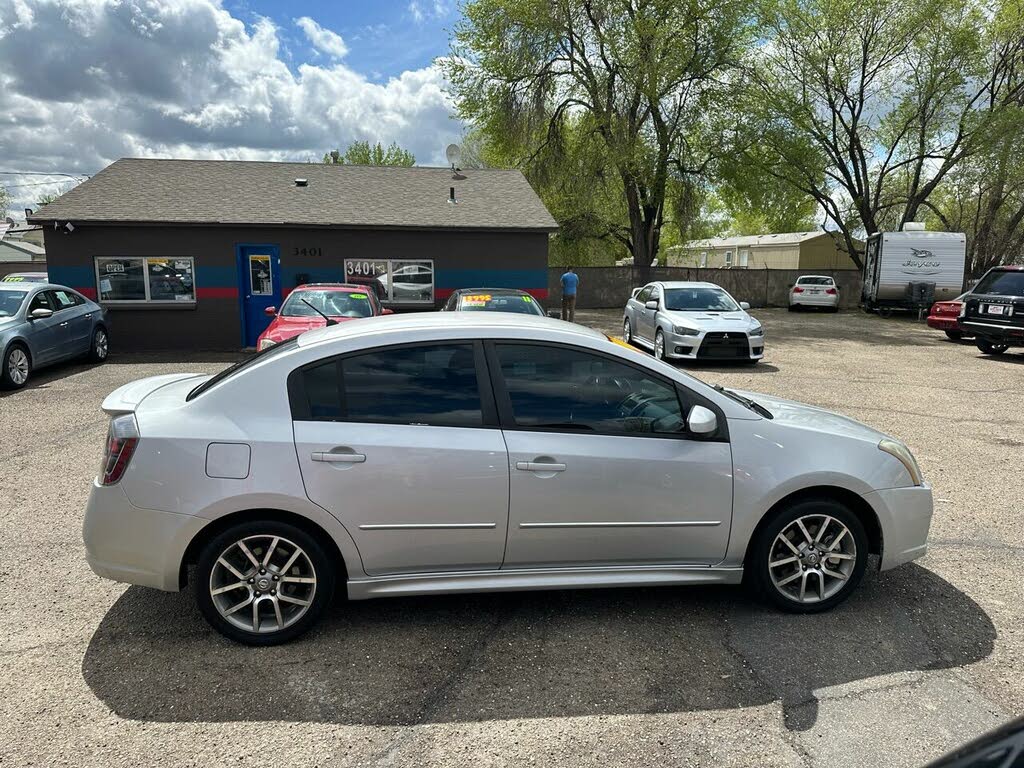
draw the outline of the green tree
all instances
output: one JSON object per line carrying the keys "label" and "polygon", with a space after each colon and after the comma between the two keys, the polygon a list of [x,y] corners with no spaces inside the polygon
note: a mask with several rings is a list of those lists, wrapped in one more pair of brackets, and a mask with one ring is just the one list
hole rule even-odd
{"label": "green tree", "polygon": [[379,142],[373,145],[366,141],[356,141],[351,143],[344,153],[334,150],[325,154],[322,163],[335,164],[412,167],[415,163],[415,157],[412,153],[393,142],[386,148]]}
{"label": "green tree", "polygon": [[[703,178],[709,173],[721,141],[707,117],[730,90],[730,76],[749,37],[744,15],[749,4],[731,0],[470,0],[454,33],[451,56],[444,65],[461,116],[479,128],[496,148],[543,188],[556,172],[568,170],[580,174],[561,179],[569,210],[554,212],[563,228],[560,238],[579,232],[622,243],[638,266],[647,267],[656,256],[675,185],[691,177]],[[604,205],[620,213],[606,218]],[[557,197],[541,193],[546,203]]]}
{"label": "green tree", "polygon": [[10,194],[5,187],[0,186],[0,220],[5,218],[11,201]]}
{"label": "green tree", "polygon": [[46,194],[41,196],[36,203],[37,208],[39,208],[55,201],[59,196],[55,194]]}
{"label": "green tree", "polygon": [[1002,112],[1021,97],[1021,85],[1008,83],[1007,70],[1020,69],[1023,38],[1001,32],[978,0],[923,0],[919,3],[899,3],[892,0],[765,0],[760,21],[763,43],[751,53],[745,102],[751,124],[760,139],[754,150],[743,154],[746,161],[813,198],[837,225],[852,259],[861,264],[855,233],[872,233],[917,219],[932,194],[964,159],[979,152],[1005,128]]}

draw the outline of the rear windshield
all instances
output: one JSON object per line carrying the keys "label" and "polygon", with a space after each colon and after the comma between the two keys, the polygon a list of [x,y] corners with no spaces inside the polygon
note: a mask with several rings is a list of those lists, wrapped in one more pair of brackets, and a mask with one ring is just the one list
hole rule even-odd
{"label": "rear windshield", "polygon": [[190,401],[216,385],[235,376],[255,364],[292,349],[297,346],[299,337],[297,336],[278,344],[267,348],[230,366],[190,391],[186,399]]}
{"label": "rear windshield", "polygon": [[539,315],[543,314],[539,306],[531,296],[523,294],[498,294],[481,293],[477,294],[463,294],[460,300],[459,311],[495,311]]}
{"label": "rear windshield", "polygon": [[999,270],[988,272],[970,293],[977,294],[1001,295],[1010,296],[1024,296],[1024,271],[1008,271]]}
{"label": "rear windshield", "polygon": [[830,277],[800,277],[797,284],[804,285],[815,285],[830,286],[834,284],[834,280]]}

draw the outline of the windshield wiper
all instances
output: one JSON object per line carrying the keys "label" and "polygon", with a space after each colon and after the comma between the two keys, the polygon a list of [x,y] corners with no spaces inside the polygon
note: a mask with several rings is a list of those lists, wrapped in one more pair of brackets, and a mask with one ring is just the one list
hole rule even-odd
{"label": "windshield wiper", "polygon": [[337,325],[338,321],[334,320],[328,316],[311,303],[305,299],[299,299],[304,303],[312,309],[318,314],[325,319],[327,326]]}
{"label": "windshield wiper", "polygon": [[773,414],[763,406],[753,400],[740,395],[735,392],[716,384],[713,388],[718,392],[743,405],[749,409],[768,419],[773,419]]}

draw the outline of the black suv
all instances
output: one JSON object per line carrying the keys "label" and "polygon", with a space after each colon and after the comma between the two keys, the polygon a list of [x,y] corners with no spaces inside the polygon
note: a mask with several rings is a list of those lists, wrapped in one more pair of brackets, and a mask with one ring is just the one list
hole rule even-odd
{"label": "black suv", "polygon": [[1018,266],[1001,266],[990,269],[964,299],[964,306],[958,321],[961,332],[975,334],[977,348],[985,354],[1000,355],[1010,347],[1024,347],[1024,265]]}

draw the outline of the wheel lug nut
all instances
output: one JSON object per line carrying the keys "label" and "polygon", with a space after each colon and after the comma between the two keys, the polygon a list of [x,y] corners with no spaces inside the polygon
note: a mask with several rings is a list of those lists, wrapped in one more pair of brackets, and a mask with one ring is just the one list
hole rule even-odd
{"label": "wheel lug nut", "polygon": [[254,593],[255,596],[258,597],[261,595],[260,591],[256,590]]}
{"label": "wheel lug nut", "polygon": [[262,567],[259,572],[261,576],[262,575],[265,575],[266,572],[264,568],[263,570]]}
{"label": "wheel lug nut", "polygon": [[272,595],[276,595],[276,590],[274,589],[272,589],[270,593]]}
{"label": "wheel lug nut", "polygon": [[278,579],[280,578],[276,575],[275,575],[272,577],[274,581],[280,580]]}
{"label": "wheel lug nut", "polygon": [[247,580],[249,584],[253,584],[255,579],[251,578]]}

